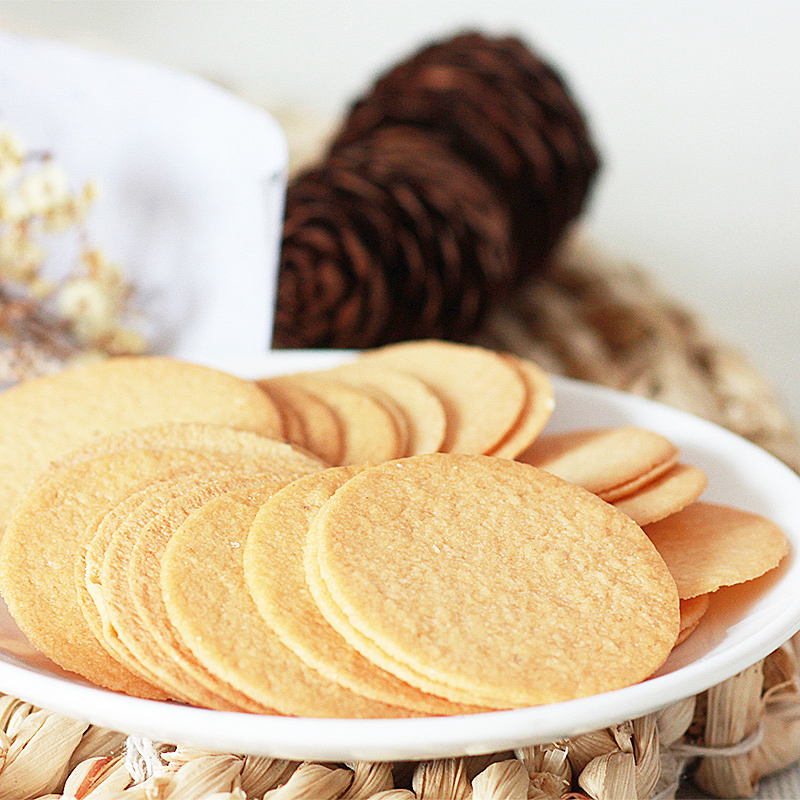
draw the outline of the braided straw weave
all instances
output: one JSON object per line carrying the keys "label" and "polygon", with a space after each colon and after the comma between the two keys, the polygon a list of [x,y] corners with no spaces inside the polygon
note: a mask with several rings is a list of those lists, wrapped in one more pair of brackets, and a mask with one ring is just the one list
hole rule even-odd
{"label": "braided straw weave", "polygon": [[[757,664],[708,691],[642,718],[564,741],[487,756],[404,764],[305,764],[227,754],[212,754],[101,730],[8,697],[0,697],[0,798],[54,800],[262,800],[324,799],[424,800],[504,800],[593,798],[597,800],[651,800],[674,797],[682,777],[706,792],[721,797],[751,796],[759,779],[800,758],[800,692],[797,649],[791,641]],[[478,341],[533,358],[552,371],[650,396],[719,422],[776,454],[794,467],[800,466],[800,443],[772,391],[742,356],[708,332],[692,313],[665,299],[642,271],[598,255],[595,249],[574,241],[561,252],[547,277],[523,291],[488,319]]]}

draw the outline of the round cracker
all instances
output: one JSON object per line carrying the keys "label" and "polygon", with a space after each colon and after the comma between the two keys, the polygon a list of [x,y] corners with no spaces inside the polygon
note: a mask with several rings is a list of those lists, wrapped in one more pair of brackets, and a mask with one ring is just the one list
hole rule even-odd
{"label": "round cracker", "polygon": [[631,494],[614,501],[614,505],[641,526],[653,523],[679,511],[698,499],[706,488],[708,481],[704,472],[698,468],[690,465],[676,464],[675,466]]}
{"label": "round cracker", "polygon": [[525,385],[526,393],[525,402],[519,418],[512,428],[501,441],[490,450],[488,454],[506,458],[515,458],[527,449],[538,436],[551,416],[555,406],[553,387],[546,373],[532,361],[505,354],[503,357],[517,369]]}
{"label": "round cracker", "polygon": [[660,463],[654,465],[651,469],[635,478],[622,484],[597,492],[598,496],[611,504],[625,498],[647,486],[672,469],[678,462],[677,450],[674,455]]}
{"label": "round cracker", "polygon": [[303,427],[305,441],[304,446],[328,464],[341,464],[344,448],[344,434],[342,422],[329,406],[287,378],[277,377],[259,380],[258,384],[273,400],[279,408],[285,408],[287,413],[294,414],[298,417]]}
{"label": "round cracker", "polygon": [[328,623],[319,610],[306,584],[303,562],[303,549],[309,524],[319,510],[348,479],[361,471],[362,467],[340,467],[318,472],[289,484],[261,507],[250,530],[245,551],[245,573],[248,587],[261,615],[286,645],[312,667],[330,679],[360,694],[391,704],[430,714],[472,713],[482,709],[459,705],[423,692],[379,668],[350,646]]}
{"label": "round cracker", "polygon": [[331,408],[341,422],[343,434],[343,449],[339,463],[343,465],[382,461],[398,457],[404,448],[404,443],[393,412],[377,393],[362,387],[356,387],[312,373],[303,373],[284,377],[282,381],[298,386]]}
{"label": "round cracker", "polygon": [[118,660],[130,670],[155,686],[162,686],[173,699],[189,700],[178,685],[167,685],[137,659],[119,638],[110,623],[105,600],[101,591],[99,576],[100,566],[118,527],[129,525],[148,494],[146,487],[116,504],[92,526],[94,533],[87,532],[91,539],[85,548],[84,557],[77,559],[75,564],[76,578],[85,582],[84,586],[78,588],[78,597],[85,620],[100,643]]}
{"label": "round cracker", "polygon": [[303,663],[292,651],[285,647],[260,615],[246,587],[243,563],[243,554],[249,529],[265,497],[259,495],[259,483],[254,480],[250,496],[238,493],[217,497],[192,514],[171,537],[164,556],[161,579],[164,602],[172,622],[200,661],[210,670],[255,700],[287,714],[315,717],[384,717],[409,716],[409,712],[364,698],[326,679]]}
{"label": "round cracker", "polygon": [[327,371],[331,375],[342,381],[358,386],[366,386],[390,396],[400,406],[410,424],[410,436],[405,455],[414,455],[438,451],[444,442],[446,427],[446,415],[441,401],[431,389],[419,379],[404,373],[374,365],[362,359]]}
{"label": "round cracker", "polygon": [[677,647],[688,639],[692,635],[699,625],[701,620],[699,618],[697,621],[685,628],[681,629],[676,640],[675,647]]}
{"label": "round cracker", "polygon": [[[138,522],[121,528],[110,543],[100,574],[100,584],[112,629],[134,656],[166,685],[177,686],[192,704],[215,708],[265,712],[268,707],[256,703],[211,673],[200,664],[170,623],[160,592],[160,570],[161,558],[171,535],[191,513],[214,497],[252,485],[252,470],[249,475],[241,473],[216,473],[150,486],[144,508],[140,510]],[[286,471],[258,475],[261,486],[277,489],[304,473]]]}
{"label": "round cracker", "polygon": [[[321,468],[321,461],[289,444],[248,431],[204,423],[167,423],[162,425],[119,431],[89,442],[66,454],[59,462],[60,466],[74,465],[93,457],[134,449],[178,449],[201,453],[214,458],[215,469],[227,467],[250,473],[277,466],[287,468],[292,475]],[[75,582],[79,601],[88,624],[99,640],[109,647],[112,653],[133,669],[152,679],[153,670],[140,662],[118,638],[113,626],[103,620],[102,615],[109,613],[99,589],[100,568],[115,528],[116,509],[108,511],[108,521],[98,518],[86,535],[75,562]]]}
{"label": "round cracker", "polygon": [[307,465],[321,468],[326,465],[315,456],[294,444],[253,432],[224,425],[192,422],[168,422],[156,425],[136,427],[117,431],[102,437],[91,439],[65,454],[54,462],[54,466],[67,466],[98,456],[129,449],[181,449],[224,458],[265,458],[303,466]]}
{"label": "round cracker", "polygon": [[[89,623],[100,640],[110,651],[134,671],[138,669],[151,676],[152,681],[167,688],[172,696],[187,703],[225,710],[249,710],[246,697],[240,703],[237,698],[227,698],[224,688],[219,692],[211,692],[208,686],[196,680],[190,671],[177,675],[171,670],[169,656],[161,651],[160,659],[150,659],[147,649],[144,656],[137,640],[121,634],[124,629],[118,618],[116,611],[120,602],[121,586],[125,581],[127,570],[126,556],[119,544],[126,545],[130,531],[137,531],[146,525],[161,507],[153,502],[149,486],[129,498],[131,511],[121,519],[119,526],[110,529],[111,535],[105,543],[99,564],[95,567],[87,552],[87,559],[85,580],[87,589],[96,606],[94,614],[83,605],[83,609]],[[116,570],[111,579],[102,580],[102,566],[111,563]],[[92,541],[93,547],[101,547],[98,538],[108,538],[108,532],[101,528]],[[204,481],[206,477],[192,476],[190,482]],[[174,481],[166,481],[152,486],[174,485]],[[95,627],[98,616],[102,624],[100,632]],[[122,513],[127,500],[117,506]],[[220,474],[210,471],[207,476]]]}
{"label": "round cracker", "polygon": [[484,453],[492,449],[504,438],[517,422],[526,400],[526,386],[517,369],[500,355],[481,348],[447,342],[427,340],[391,345],[366,353],[361,357],[367,362],[409,374],[421,380],[434,391],[444,405],[448,421],[446,436],[442,449],[449,452]]}
{"label": "round cracker", "polygon": [[608,501],[632,492],[644,482],[651,480],[674,464],[678,454],[677,449],[668,439],[652,431],[632,426],[614,428],[580,430],[542,436],[518,456],[517,460],[536,466],[599,495]]}
{"label": "round cracker", "polygon": [[109,508],[149,483],[208,468],[218,462],[200,454],[174,450],[130,450],[100,457],[71,466],[52,470],[39,478],[35,486],[19,503],[0,545],[0,587],[12,616],[34,645],[59,665],[105,687],[136,695],[163,698],[164,694],[143,681],[114,659],[93,634],[84,617],[75,587],[74,566],[97,519],[107,513]]}
{"label": "round cracker", "polygon": [[705,594],[680,601],[680,631],[675,646],[682,644],[697,628],[710,605],[710,594]]}
{"label": "round cracker", "polygon": [[308,437],[303,419],[294,409],[287,405],[276,403],[281,417],[283,438],[287,441],[302,447],[307,448]]}
{"label": "round cracker", "polygon": [[676,582],[681,600],[714,591],[723,586],[732,585],[756,578],[777,566],[789,550],[788,542],[782,530],[776,524],[760,515],[726,506],[697,501],[677,513],[643,528],[666,563]]}
{"label": "round cracker", "polygon": [[[222,476],[193,484],[185,481],[172,487],[172,491],[154,490],[154,508],[160,506],[152,520],[124,542],[117,543],[123,558],[128,556],[124,581],[114,580],[117,573],[111,556],[104,562],[101,578],[104,587],[116,584],[122,589],[109,597],[112,614],[123,640],[129,643],[136,656],[157,671],[159,662],[166,657],[161,668],[173,678],[187,673],[207,689],[252,711],[254,703],[237,691],[231,692],[229,684],[221,681],[200,664],[171,624],[162,598],[160,581],[161,561],[172,534],[192,512],[214,498],[232,491],[246,489],[252,482],[252,472],[249,477],[240,473],[233,479]],[[274,492],[307,472],[296,470],[273,470],[258,474],[259,490]]]}
{"label": "round cracker", "polygon": [[694,597],[680,600],[680,632],[689,629],[694,629],[708,609],[710,605],[710,594],[705,594]]}
{"label": "round cracker", "polygon": [[[619,511],[585,490],[526,464],[483,456],[433,454],[398,460],[367,469],[349,480],[322,508],[309,527],[305,565],[316,562],[324,593],[313,570],[307,569],[307,580],[320,610],[345,639],[379,665],[419,688],[454,699],[500,708],[560,701],[614,689],[646,678],[665,660],[677,637],[679,619],[676,587],[662,559],[639,527]],[[342,614],[328,614],[331,599]]]}
{"label": "round cracker", "polygon": [[252,383],[216,370],[163,357],[114,358],[69,369],[54,375],[27,381],[0,394],[0,525],[4,525],[14,504],[33,478],[53,460],[91,437],[130,427],[177,421],[203,421],[251,430],[267,435],[281,435],[280,419],[275,405]]}
{"label": "round cracker", "polygon": [[[366,394],[376,401],[390,416],[394,425],[394,432],[390,434],[390,440],[396,437],[396,443],[393,448],[395,454],[390,458],[399,458],[408,453],[411,442],[411,421],[400,404],[384,389],[364,381],[354,381],[342,380],[341,375],[333,375],[331,370],[323,372],[310,373],[310,377],[315,378],[319,377],[325,382],[332,380],[338,384],[350,387],[360,394]],[[342,419],[345,424],[352,423],[356,415],[348,413],[348,417]],[[359,456],[357,460],[350,457],[346,463],[362,463]],[[349,413],[349,407],[343,410]],[[375,433],[380,436],[379,430]]]}

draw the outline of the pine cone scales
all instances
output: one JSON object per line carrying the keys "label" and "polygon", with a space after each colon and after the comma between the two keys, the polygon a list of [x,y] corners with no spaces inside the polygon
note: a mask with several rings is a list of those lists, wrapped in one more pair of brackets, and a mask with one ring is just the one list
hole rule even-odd
{"label": "pine cone scales", "polygon": [[580,212],[599,164],[582,117],[557,74],[517,39],[469,33],[428,46],[378,79],[371,91],[355,103],[321,165],[294,178],[288,189],[275,328],[276,346],[368,347],[391,341],[425,337],[464,339],[476,328],[489,304],[541,268],[566,225]]}
{"label": "pine cone scales", "polygon": [[[300,339],[281,338],[285,346],[302,346],[310,340],[316,346],[365,347],[374,342],[435,335],[444,338],[465,338],[485,310],[488,282],[504,279],[502,273],[509,263],[509,223],[502,204],[469,166],[462,163],[430,137],[394,129],[381,132],[375,139],[344,148],[320,166],[301,175],[289,186],[282,258],[281,297],[276,314],[276,330],[289,331],[291,319],[305,319]],[[338,283],[329,278],[337,258],[342,258]],[[332,319],[327,337],[318,337],[327,317]],[[304,282],[313,290],[304,293],[298,289]],[[309,340],[309,331],[315,330],[316,338]]]}

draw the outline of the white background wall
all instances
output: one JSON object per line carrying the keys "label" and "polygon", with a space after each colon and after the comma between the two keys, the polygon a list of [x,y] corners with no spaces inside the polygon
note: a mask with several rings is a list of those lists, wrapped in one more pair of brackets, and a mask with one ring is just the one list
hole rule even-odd
{"label": "white background wall", "polygon": [[340,113],[377,72],[432,37],[470,26],[523,35],[563,69],[590,120],[606,161],[587,219],[591,233],[611,252],[629,257],[647,268],[671,294],[701,311],[712,326],[747,352],[762,372],[773,379],[796,419],[800,421],[800,375],[797,352],[800,341],[800,5],[797,0],[431,0],[277,0],[217,2],[184,1],[49,2],[0,0],[0,26],[10,30],[60,37],[191,70],[213,78],[272,108],[288,106],[329,119]]}

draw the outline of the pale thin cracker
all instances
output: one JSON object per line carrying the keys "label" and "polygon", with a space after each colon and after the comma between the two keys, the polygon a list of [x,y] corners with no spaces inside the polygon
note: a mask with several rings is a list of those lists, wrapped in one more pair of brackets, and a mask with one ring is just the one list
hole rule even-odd
{"label": "pale thin cracker", "polygon": [[303,373],[284,377],[284,382],[298,386],[330,407],[341,422],[343,434],[343,450],[340,460],[340,464],[354,464],[391,459],[401,453],[405,445],[393,412],[377,393],[362,387],[356,387],[331,379],[321,377],[315,374]]}
{"label": "pale thin cracker", "polygon": [[95,521],[115,504],[149,483],[206,468],[215,464],[214,459],[195,453],[171,450],[128,450],[53,470],[39,478],[34,489],[22,498],[9,524],[0,547],[0,588],[12,615],[34,645],[58,664],[106,687],[144,696],[163,697],[163,693],[155,690],[114,659],[96,638],[85,620],[75,587],[75,565]]}
{"label": "pale thin cracker", "polygon": [[[351,478],[322,508],[310,525],[306,554],[307,580],[321,611],[348,641],[379,665],[420,688],[461,701],[502,708],[560,701],[618,688],[645,678],[665,660],[677,637],[679,621],[677,591],[665,564],[639,527],[627,517],[592,494],[540,470],[507,459],[435,453],[374,466]],[[342,627],[340,617],[325,613],[331,599],[350,623]],[[315,560],[320,575],[307,568]],[[328,592],[318,592],[318,576]]]}
{"label": "pale thin cracker", "polygon": [[[214,458],[213,469],[234,468],[246,472],[254,472],[277,464],[306,471],[321,467],[319,460],[289,444],[251,432],[225,426],[202,423],[167,423],[159,425],[119,431],[91,441],[68,453],[59,462],[60,466],[74,465],[93,457],[135,449],[177,449],[200,453]],[[136,659],[109,627],[105,634],[101,611],[106,612],[101,594],[93,586],[99,585],[100,566],[111,539],[115,513],[113,508],[109,510],[109,520],[97,519],[86,533],[74,565],[77,595],[87,623],[102,643],[110,648],[111,652],[136,672],[144,668],[144,676],[152,679],[152,671],[147,665],[139,664],[137,671]]]}
{"label": "pale thin cracker", "polygon": [[325,372],[337,379],[351,384],[371,387],[391,397],[404,412],[410,424],[410,439],[404,455],[414,455],[438,451],[444,442],[446,428],[446,417],[443,405],[438,397],[424,382],[413,376],[371,364],[367,361],[361,359]]}
{"label": "pale thin cracker", "polygon": [[177,421],[200,421],[229,425],[268,435],[280,435],[280,419],[275,405],[252,383],[216,370],[163,357],[139,357],[135,358],[117,358],[69,369],[54,375],[27,381],[0,394],[0,529],[6,523],[15,502],[35,476],[51,462],[89,438],[125,428]]}
{"label": "pale thin cracker", "polygon": [[684,599],[680,601],[680,629],[678,637],[676,641],[676,647],[686,641],[697,628],[710,605],[710,594],[700,595],[693,598]]}
{"label": "pale thin cracker", "polygon": [[641,526],[653,523],[679,511],[699,498],[707,486],[708,481],[704,472],[696,467],[684,464],[678,464],[633,493],[614,501],[614,505],[629,516]]}
{"label": "pale thin cracker", "polygon": [[382,717],[409,716],[408,712],[361,697],[326,679],[308,667],[290,650],[284,646],[260,615],[247,589],[244,576],[243,555],[248,533],[259,508],[272,491],[261,494],[255,480],[252,491],[246,496],[240,493],[220,496],[193,513],[172,536],[164,556],[161,579],[164,602],[171,620],[197,658],[210,670],[258,702],[275,708],[282,713],[314,717]]}
{"label": "pale thin cracker", "polygon": [[113,656],[130,670],[152,684],[164,687],[173,699],[188,700],[187,696],[181,691],[181,687],[174,685],[167,687],[161,680],[133,655],[129,649],[109,629],[106,605],[100,590],[99,577],[100,566],[116,531],[121,526],[126,526],[139,509],[147,495],[145,488],[124,499],[110,508],[106,514],[98,519],[87,534],[91,539],[85,548],[83,558],[77,559],[75,565],[76,579],[85,580],[85,586],[78,588],[78,597],[85,620],[97,639]]}
{"label": "pale thin cracker", "polygon": [[260,457],[278,458],[292,463],[308,463],[312,461],[321,467],[324,463],[307,451],[280,439],[225,425],[196,422],[167,422],[155,425],[143,425],[120,430],[83,443],[54,461],[54,466],[68,466],[87,459],[129,449],[181,449],[225,457],[230,456],[239,458]]}
{"label": "pale thin cracker", "polygon": [[760,576],[777,566],[789,550],[788,541],[779,526],[762,516],[726,506],[697,501],[677,513],[645,527],[645,531],[661,554],[676,582],[681,600],[712,592],[721,587],[740,583]]}
{"label": "pale thin cracker", "polygon": [[526,400],[526,386],[517,369],[499,354],[480,348],[448,342],[426,340],[391,345],[362,354],[365,362],[404,372],[420,379],[434,391],[444,405],[448,423],[443,450],[452,452],[483,453],[498,445],[515,425]]}
{"label": "pale thin cracker", "polygon": [[643,482],[647,482],[670,467],[678,457],[677,448],[663,436],[648,430],[632,426],[614,428],[581,430],[544,435],[535,440],[531,446],[518,456],[518,460],[543,469],[599,495],[608,501],[632,492]]}
{"label": "pale thin cracker", "polygon": [[629,481],[606,490],[597,491],[598,496],[610,503],[614,503],[629,496],[634,493],[649,485],[654,481],[671,470],[678,462],[678,452],[662,462],[653,466],[650,470]]}
{"label": "pale thin cracker", "polygon": [[306,584],[303,562],[303,549],[309,524],[319,510],[348,479],[360,471],[360,467],[341,467],[318,472],[294,482],[278,492],[261,507],[248,536],[245,552],[245,575],[250,592],[261,614],[285,644],[312,667],[330,679],[368,697],[412,710],[433,714],[471,713],[481,709],[455,704],[421,691],[379,668],[350,646],[327,622],[318,609]]}
{"label": "pale thin cracker", "polygon": [[344,450],[344,437],[343,424],[332,408],[309,392],[294,383],[286,376],[258,380],[258,384],[270,397],[280,409],[284,409],[286,414],[293,414],[299,419],[303,429],[304,441],[303,446],[330,465],[341,463]]}
{"label": "pale thin cracker", "polygon": [[[164,551],[171,535],[192,512],[217,496],[252,485],[253,470],[247,472],[209,474],[150,487],[143,525],[121,528],[109,547],[100,575],[101,590],[106,602],[111,627],[139,661],[147,666],[165,685],[178,685],[194,704],[214,708],[265,711],[265,707],[254,702],[202,666],[171,625],[160,592],[160,566]],[[286,471],[258,475],[259,486],[276,490],[302,473]]]}
{"label": "pale thin cracker", "polygon": [[552,414],[555,404],[553,388],[547,374],[534,362],[511,355],[503,356],[517,369],[526,387],[526,399],[518,420],[502,440],[490,450],[487,454],[507,458],[516,458],[520,453],[525,451],[539,435]]}
{"label": "pale thin cracker", "polygon": [[688,598],[680,600],[680,631],[682,632],[688,629],[694,629],[707,611],[710,605],[711,594],[705,594],[696,596],[692,598]]}

